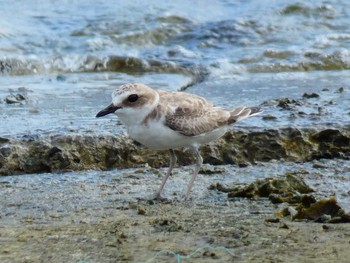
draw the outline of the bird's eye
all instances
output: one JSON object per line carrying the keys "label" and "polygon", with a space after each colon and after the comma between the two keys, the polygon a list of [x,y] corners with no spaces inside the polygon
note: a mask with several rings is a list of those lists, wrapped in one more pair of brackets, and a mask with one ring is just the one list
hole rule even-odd
{"label": "bird's eye", "polygon": [[137,101],[139,97],[137,94],[133,94],[129,95],[129,96],[127,100],[132,103]]}

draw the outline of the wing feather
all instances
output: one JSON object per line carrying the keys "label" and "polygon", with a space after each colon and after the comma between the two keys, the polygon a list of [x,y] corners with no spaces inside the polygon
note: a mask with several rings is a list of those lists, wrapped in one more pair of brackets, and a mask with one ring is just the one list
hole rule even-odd
{"label": "wing feather", "polygon": [[213,130],[220,127],[228,124],[228,120],[230,117],[230,112],[214,107],[213,104],[202,98],[193,94],[178,92],[172,92],[158,91],[160,95],[160,100],[159,102],[162,108],[166,110],[165,123],[169,128],[187,136],[196,136]]}

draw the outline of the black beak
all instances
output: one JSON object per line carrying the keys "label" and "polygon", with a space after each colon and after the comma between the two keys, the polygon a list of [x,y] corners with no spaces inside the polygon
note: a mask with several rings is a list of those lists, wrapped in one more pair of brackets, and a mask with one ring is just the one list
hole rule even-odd
{"label": "black beak", "polygon": [[117,110],[121,108],[122,107],[115,106],[112,104],[111,104],[104,109],[97,113],[96,117],[101,117],[107,115],[111,113],[113,113]]}

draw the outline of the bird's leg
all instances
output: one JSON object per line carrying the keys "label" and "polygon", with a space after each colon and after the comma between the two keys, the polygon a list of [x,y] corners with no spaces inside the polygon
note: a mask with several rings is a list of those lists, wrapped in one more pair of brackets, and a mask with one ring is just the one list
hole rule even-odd
{"label": "bird's leg", "polygon": [[203,159],[200,154],[198,147],[192,147],[192,150],[195,155],[196,159],[196,165],[190,181],[185,195],[185,199],[189,198],[188,197],[194,182],[198,174],[203,162]]}
{"label": "bird's leg", "polygon": [[162,199],[161,197],[161,193],[168,178],[172,173],[171,173],[174,166],[175,166],[177,159],[176,155],[173,149],[171,149],[169,150],[170,154],[170,163],[169,168],[166,175],[165,175],[163,179],[160,187],[158,191],[157,191],[154,199]]}

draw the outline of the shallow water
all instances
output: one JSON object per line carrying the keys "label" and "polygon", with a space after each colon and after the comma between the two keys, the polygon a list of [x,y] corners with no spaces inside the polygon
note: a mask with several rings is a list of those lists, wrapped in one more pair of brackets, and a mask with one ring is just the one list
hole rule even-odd
{"label": "shallow water", "polygon": [[[0,0],[0,73],[1,77],[0,96],[0,136],[42,132],[96,131],[125,132],[122,128],[109,126],[110,121],[94,119],[96,111],[109,103],[110,94],[114,87],[126,82],[143,82],[155,88],[177,90],[191,82],[191,78],[201,81],[186,90],[209,98],[219,106],[230,107],[242,105],[260,105],[268,100],[287,97],[300,98],[304,92],[318,92],[326,87],[332,91],[342,87],[349,87],[349,54],[350,33],[348,29],[350,5],[347,1],[309,1],[305,4],[295,1],[219,1],[197,8],[199,1],[177,1],[173,2],[155,1],[145,3],[138,1],[66,1],[57,3],[53,1],[27,1],[23,3],[10,3]],[[330,101],[335,102],[327,114],[317,117],[291,119],[274,107],[268,106],[263,110],[280,118],[278,125],[314,126],[319,125],[337,126],[345,121],[349,122],[349,91],[337,96],[332,92],[322,94],[322,103],[317,102],[305,111],[311,114],[320,106]],[[3,100],[12,93],[16,95],[18,87],[26,87],[28,100],[19,104],[7,104]],[[256,118],[242,126],[268,127],[272,124]]]}

